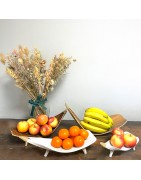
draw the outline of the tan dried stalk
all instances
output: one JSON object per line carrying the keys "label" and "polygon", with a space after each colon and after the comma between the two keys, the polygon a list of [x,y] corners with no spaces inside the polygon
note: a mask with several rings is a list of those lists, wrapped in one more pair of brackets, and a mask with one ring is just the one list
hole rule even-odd
{"label": "tan dried stalk", "polygon": [[[48,69],[46,69],[46,60],[43,59],[39,50],[35,48],[31,53],[28,48],[20,46],[19,47],[19,48],[8,55],[6,57],[4,54],[0,54],[0,60],[6,67],[6,72],[15,80],[16,86],[26,91],[27,93],[34,102],[40,94],[42,96],[42,100],[46,98],[49,92],[53,90],[58,81],[61,77],[66,71],[73,60],[72,58],[67,58],[62,54],[61,53],[59,57],[56,56],[52,59]],[[42,107],[38,106],[36,107],[35,108],[35,116],[39,114],[43,113],[45,114],[46,112]]]}

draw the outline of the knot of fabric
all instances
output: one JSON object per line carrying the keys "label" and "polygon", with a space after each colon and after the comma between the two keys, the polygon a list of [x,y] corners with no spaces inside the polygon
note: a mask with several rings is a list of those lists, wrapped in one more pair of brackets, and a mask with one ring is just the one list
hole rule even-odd
{"label": "knot of fabric", "polygon": [[39,106],[46,110],[47,109],[44,105],[47,100],[47,98],[43,99],[42,100],[42,96],[41,95],[37,96],[37,99],[35,100],[31,100],[33,99],[29,100],[29,102],[32,106],[31,112],[30,115],[31,116],[33,117],[34,111],[36,106]]}

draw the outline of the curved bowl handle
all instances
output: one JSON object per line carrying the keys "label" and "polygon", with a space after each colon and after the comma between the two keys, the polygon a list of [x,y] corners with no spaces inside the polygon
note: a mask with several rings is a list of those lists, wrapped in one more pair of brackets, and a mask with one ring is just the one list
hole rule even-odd
{"label": "curved bowl handle", "polygon": [[71,110],[67,104],[65,104],[66,107],[69,112],[73,118],[79,125],[82,129],[84,129],[80,122],[80,120],[77,116],[72,110],[72,108]]}

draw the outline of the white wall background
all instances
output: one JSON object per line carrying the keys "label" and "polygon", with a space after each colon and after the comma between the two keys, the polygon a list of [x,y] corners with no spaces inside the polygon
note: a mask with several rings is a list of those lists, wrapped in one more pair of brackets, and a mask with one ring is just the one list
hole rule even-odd
{"label": "white wall background", "polygon": [[[141,21],[137,20],[0,20],[0,52],[9,53],[20,44],[29,47],[30,49],[37,48],[40,50],[44,58],[50,62],[50,60],[55,54],[58,55],[61,51],[67,56],[71,56],[77,59],[77,62],[72,64],[67,72],[68,72],[59,83],[56,87],[54,91],[49,94],[48,99],[48,106],[50,106],[50,115],[55,115],[65,109],[65,101],[75,111],[79,118],[83,118],[83,114],[85,109],[91,106],[99,107],[111,114],[121,113],[128,121],[141,121],[141,39]],[[4,66],[0,65],[0,118],[25,118],[29,116],[30,108],[28,104],[29,97],[14,85],[14,81],[5,73]],[[73,119],[68,113],[65,117],[65,119]]]}

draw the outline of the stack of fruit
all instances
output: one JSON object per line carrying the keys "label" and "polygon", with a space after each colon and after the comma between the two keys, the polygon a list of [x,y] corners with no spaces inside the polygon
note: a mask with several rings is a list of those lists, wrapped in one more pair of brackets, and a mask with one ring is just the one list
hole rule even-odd
{"label": "stack of fruit", "polygon": [[43,114],[42,114],[38,116],[37,117],[36,119],[32,118],[29,119],[24,121],[19,121],[17,125],[17,128],[18,132],[23,133],[29,132],[29,134],[33,135],[37,135],[40,134],[44,137],[48,136],[52,133],[53,129],[57,127],[58,123],[58,119],[55,117],[48,117],[47,115]]}
{"label": "stack of fruit", "polygon": [[79,147],[83,146],[85,141],[88,137],[89,134],[87,130],[81,129],[77,126],[71,126],[69,129],[63,128],[59,130],[58,135],[58,136],[53,137],[51,141],[51,145],[56,148],[60,148],[60,147],[66,150],[68,150],[72,148],[73,147]]}
{"label": "stack of fruit", "polygon": [[86,129],[96,133],[104,133],[108,131],[113,125],[113,121],[107,113],[101,109],[93,107],[91,108],[89,108],[85,110],[84,117],[83,121],[80,122],[82,126]]}
{"label": "stack of fruit", "polygon": [[136,136],[135,136],[132,134],[128,132],[129,133],[124,133],[124,131],[120,128],[114,128],[112,131],[112,135],[110,139],[110,141],[111,145],[117,148],[121,148],[125,146],[127,148],[132,148],[136,146],[137,140]]}

